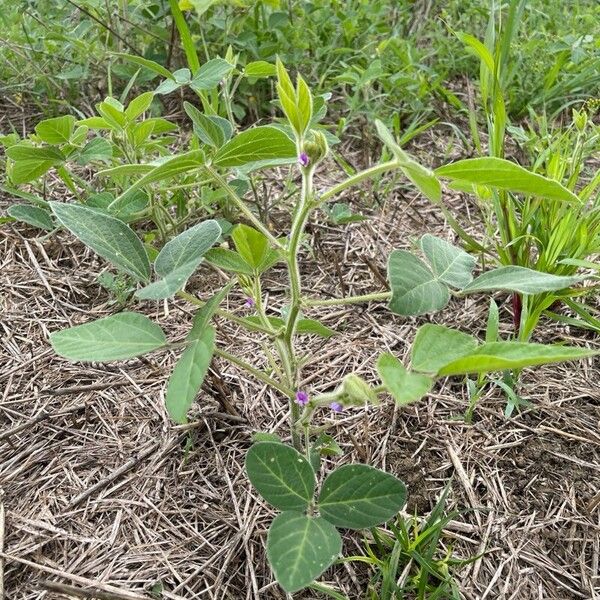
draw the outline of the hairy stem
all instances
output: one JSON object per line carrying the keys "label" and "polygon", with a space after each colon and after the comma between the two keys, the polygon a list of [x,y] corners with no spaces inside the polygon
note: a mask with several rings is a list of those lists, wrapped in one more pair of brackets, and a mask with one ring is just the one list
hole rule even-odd
{"label": "hairy stem", "polygon": [[350,177],[321,194],[318,199],[319,206],[344,190],[357,184],[364,180],[375,176],[386,171],[393,170],[403,164],[397,160],[392,160],[369,168],[358,173]]}
{"label": "hairy stem", "polygon": [[272,245],[280,249],[284,248],[282,244],[254,214],[220,174],[213,168],[207,165],[206,170],[213,178],[226,192],[230,198],[243,215],[262,233],[267,237]]}
{"label": "hairy stem", "polygon": [[323,299],[315,299],[307,298],[303,300],[303,304],[310,307],[321,306],[336,306],[340,305],[365,303],[373,301],[382,301],[389,300],[392,296],[392,291],[385,291],[362,295],[345,297],[343,298]]}

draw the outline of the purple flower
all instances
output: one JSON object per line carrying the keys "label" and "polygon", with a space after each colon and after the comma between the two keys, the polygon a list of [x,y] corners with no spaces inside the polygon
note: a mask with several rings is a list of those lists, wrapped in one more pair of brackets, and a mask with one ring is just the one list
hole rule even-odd
{"label": "purple flower", "polygon": [[249,309],[253,308],[255,304],[254,300],[250,297],[248,297],[245,302],[243,306],[245,308]]}
{"label": "purple flower", "polygon": [[306,152],[301,152],[298,158],[298,163],[303,167],[308,167],[310,161],[308,156]]}
{"label": "purple flower", "polygon": [[309,397],[307,393],[303,391],[299,391],[296,393],[296,397],[295,399],[297,404],[301,406],[305,406],[308,402],[309,401]]}
{"label": "purple flower", "polygon": [[341,412],[343,409],[343,405],[337,402],[332,402],[330,405],[331,410],[332,410],[335,412]]}

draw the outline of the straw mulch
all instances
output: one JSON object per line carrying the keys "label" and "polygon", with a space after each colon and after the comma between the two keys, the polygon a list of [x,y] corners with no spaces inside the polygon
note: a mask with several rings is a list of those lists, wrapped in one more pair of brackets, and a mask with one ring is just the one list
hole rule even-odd
{"label": "straw mulch", "polygon": [[[173,427],[163,407],[165,383],[178,353],[171,351],[113,364],[72,364],[54,355],[48,343],[48,333],[116,312],[119,308],[94,280],[107,265],[64,232],[42,242],[34,229],[15,224],[0,228],[0,571],[7,599],[53,598],[284,599],[284,595],[272,580],[265,561],[265,540],[272,512],[250,487],[242,465],[254,431],[273,431],[288,436],[287,409],[283,398],[221,359],[215,359],[186,427]],[[476,409],[473,425],[462,419],[467,403],[465,387],[458,379],[441,383],[426,400],[402,410],[392,404],[320,417],[323,424],[330,424],[345,453],[343,460],[366,461],[404,478],[410,491],[406,512],[426,515],[450,479],[449,510],[460,511],[446,530],[441,551],[451,546],[457,558],[480,557],[454,574],[465,599],[587,599],[600,597],[598,566],[600,550],[600,403],[598,362],[586,361],[523,372],[523,394],[532,404],[507,420],[502,415],[506,399],[492,387]],[[406,187],[384,185],[345,197],[370,220],[346,227],[332,227],[322,215],[310,226],[314,242],[303,249],[303,274],[309,294],[331,297],[384,289],[385,259],[393,247],[406,247],[421,234],[430,231],[452,239],[440,213]],[[418,324],[431,320],[481,335],[485,327],[487,297],[454,300],[446,311],[429,319],[401,319],[390,314],[383,305],[344,307],[310,312],[340,334],[329,340],[303,338],[299,350],[307,355],[303,388],[313,393],[330,388],[351,370],[373,378],[375,356],[386,350],[404,358]],[[190,305],[177,301],[134,306],[159,322],[173,341],[181,340],[189,327],[193,312]],[[231,324],[218,320],[219,345],[260,366],[266,364],[260,346]],[[362,599],[370,573],[356,562],[331,569],[323,576],[351,599]],[[599,347],[592,335],[543,322],[537,339]],[[285,273],[277,267],[267,276],[268,304],[275,312],[285,301]],[[204,299],[220,285],[219,276],[203,266],[187,288]],[[345,535],[344,554],[363,552],[361,534]],[[225,308],[246,315],[241,296],[231,295]],[[509,301],[500,306],[506,333],[510,322]],[[455,197],[455,211],[468,216],[469,205]],[[273,226],[285,228],[285,218],[276,209]],[[315,593],[299,593],[296,598],[316,598]]]}

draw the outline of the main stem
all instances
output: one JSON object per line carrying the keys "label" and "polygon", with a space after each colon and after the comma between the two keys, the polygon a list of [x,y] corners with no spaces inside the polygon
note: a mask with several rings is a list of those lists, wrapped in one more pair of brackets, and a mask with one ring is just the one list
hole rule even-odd
{"label": "main stem", "polygon": [[[302,170],[302,187],[299,205],[291,227],[289,244],[287,250],[287,261],[290,289],[290,305],[285,329],[282,338],[277,339],[277,348],[282,361],[287,380],[287,386],[296,391],[299,384],[299,368],[294,349],[294,338],[302,300],[301,295],[302,291],[298,260],[299,245],[313,204],[313,177],[314,171],[312,167]],[[296,425],[300,417],[300,408],[294,397],[290,397],[290,425],[293,445],[297,450],[302,451],[302,441]]]}

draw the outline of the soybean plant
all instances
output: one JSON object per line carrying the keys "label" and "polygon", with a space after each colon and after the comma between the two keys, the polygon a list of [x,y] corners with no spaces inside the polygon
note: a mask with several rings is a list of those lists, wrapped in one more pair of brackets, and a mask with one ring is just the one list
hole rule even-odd
{"label": "soybean plant", "polygon": [[[353,372],[321,394],[303,387],[299,337],[307,334],[330,336],[333,332],[318,321],[303,317],[303,309],[388,300],[390,311],[403,315],[437,311],[448,303],[451,296],[528,285],[548,286],[564,284],[538,273],[497,269],[474,278],[475,260],[465,252],[434,236],[424,235],[419,244],[423,259],[406,250],[394,250],[388,260],[390,290],[353,297],[323,299],[306,296],[301,275],[302,245],[308,221],[340,193],[384,172],[399,171],[426,196],[439,200],[442,188],[436,176],[403,151],[382,123],[375,125],[392,158],[355,174],[328,189],[317,189],[314,176],[328,154],[327,136],[317,125],[323,114],[302,76],[294,84],[282,63],[277,64],[277,96],[285,118],[275,125],[256,126],[227,139],[218,121],[207,120],[199,111],[189,111],[208,142],[198,143],[198,149],[172,157],[147,171],[121,195],[125,197],[160,182],[183,175],[218,185],[237,209],[239,221],[227,236],[218,221],[205,219],[168,240],[156,254],[148,255],[146,246],[125,222],[108,213],[75,204],[49,202],[55,218],[82,241],[139,284],[136,300],[166,301],[177,296],[198,308],[184,343],[169,344],[162,329],[144,314],[127,311],[52,334],[50,340],[57,353],[71,360],[96,361],[124,360],[156,350],[183,348],[166,388],[166,408],[174,421],[184,423],[214,356],[230,361],[253,378],[271,387],[289,407],[289,430],[280,437],[273,434],[258,434],[246,457],[247,476],[264,499],[281,512],[272,520],[267,539],[267,555],[277,581],[289,594],[309,586],[326,589],[314,581],[340,556],[343,541],[338,530],[372,528],[389,520],[404,506],[406,486],[391,474],[364,464],[344,464],[326,475],[315,497],[322,456],[335,456],[341,452],[334,439],[313,424],[322,411],[343,411],[379,403],[387,394],[402,406],[426,396],[438,378],[515,368],[588,356],[590,351],[558,346],[490,341],[481,343],[471,335],[434,324],[425,324],[417,331],[410,355],[410,369],[390,353],[381,354],[376,363],[381,381],[369,382]],[[291,205],[289,232],[276,234],[260,220],[233,183],[241,177],[251,178],[254,171],[289,164],[299,178],[298,192]],[[268,369],[261,369],[219,346],[211,320],[215,318],[231,320],[268,348]],[[229,282],[211,297],[201,299],[183,289],[202,261],[231,275]],[[285,309],[280,315],[272,314],[265,302],[265,273],[278,263],[287,270],[288,285]],[[241,289],[256,313],[252,316],[240,316],[219,307],[234,287]]]}

